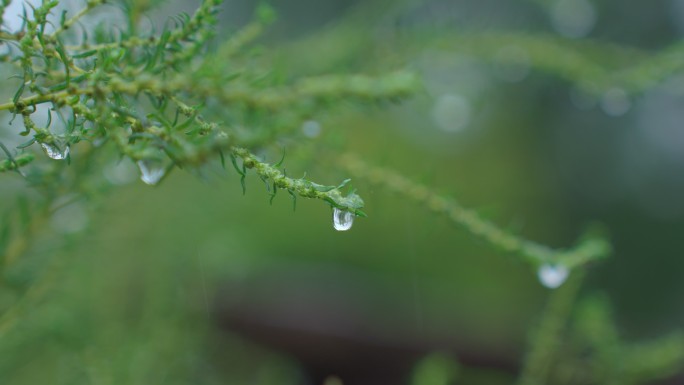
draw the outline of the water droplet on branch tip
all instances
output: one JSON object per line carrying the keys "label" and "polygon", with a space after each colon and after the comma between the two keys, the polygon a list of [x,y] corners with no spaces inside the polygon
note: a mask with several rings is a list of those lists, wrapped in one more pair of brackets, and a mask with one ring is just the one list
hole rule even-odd
{"label": "water droplet on branch tip", "polygon": [[340,231],[347,231],[352,227],[354,218],[355,216],[351,212],[334,208],[333,213],[333,223],[335,230]]}
{"label": "water droplet on branch tip", "polygon": [[560,287],[567,279],[569,275],[569,269],[566,267],[561,265],[543,264],[539,269],[537,273],[540,283],[544,286],[550,289],[554,289]]}
{"label": "water droplet on branch tip", "polygon": [[63,147],[61,150],[57,145],[49,143],[40,143],[40,144],[47,156],[52,159],[59,160],[63,160],[67,158],[70,152],[70,148],[68,144]]}
{"label": "water droplet on branch tip", "polygon": [[141,174],[141,180],[145,183],[149,185],[154,185],[158,183],[166,173],[166,168],[161,161],[155,160],[148,160],[146,159],[137,161],[137,164],[140,170]]}
{"label": "water droplet on branch tip", "polygon": [[57,231],[64,234],[72,234],[77,233],[83,230],[87,227],[89,220],[88,211],[84,204],[77,202],[61,208],[54,213],[51,219],[51,226]]}
{"label": "water droplet on branch tip", "polygon": [[601,100],[601,106],[605,113],[611,116],[617,117],[623,115],[629,111],[631,107],[631,101],[626,91],[620,88],[611,88],[605,92]]}
{"label": "water droplet on branch tip", "polygon": [[315,138],[319,136],[321,132],[321,127],[320,123],[314,120],[308,120],[303,123],[301,128],[304,135],[305,136],[309,138]]}

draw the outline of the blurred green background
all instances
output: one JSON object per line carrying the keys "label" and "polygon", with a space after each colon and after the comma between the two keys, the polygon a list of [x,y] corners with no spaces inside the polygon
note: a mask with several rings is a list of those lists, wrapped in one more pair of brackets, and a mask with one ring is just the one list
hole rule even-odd
{"label": "blurred green background", "polygon": [[[336,384],[335,375],[345,384],[496,384],[513,382],[549,291],[540,285],[533,270],[420,207],[360,180],[352,182],[366,201],[368,219],[358,218],[350,232],[334,232],[329,208],[320,202],[300,199],[294,212],[288,195],[279,193],[272,205],[259,178],[249,178],[243,197],[238,174],[215,165],[197,175],[175,170],[161,185],[153,188],[139,183],[134,166],[106,167],[104,177],[118,187],[92,205],[95,210],[69,209],[33,242],[30,257],[5,274],[0,304],[15,304],[38,266],[50,266],[51,282],[32,304],[29,300],[18,323],[0,332],[0,384]],[[337,152],[350,150],[372,164],[392,168],[474,209],[503,227],[553,247],[569,247],[589,222],[604,224],[616,250],[610,259],[591,265],[580,298],[603,298],[610,302],[618,330],[626,340],[649,340],[679,329],[684,319],[684,236],[684,78],[676,74],[642,92],[611,88],[592,94],[580,90],[583,79],[535,67],[522,37],[538,34],[588,45],[587,56],[622,68],[678,43],[684,30],[684,1],[629,2],[615,0],[443,1],[368,2],[295,0],[272,3],[280,18],[259,42],[257,61],[289,76],[352,72],[380,74],[402,67],[419,73],[425,89],[411,100],[383,107],[344,108],[336,113],[312,117],[309,143],[285,144],[287,174],[306,175],[319,182],[334,185],[348,176],[334,162]],[[255,2],[230,0],[223,6],[220,38],[250,20]],[[20,178],[4,175],[0,195],[5,203],[24,188]],[[191,3],[162,3],[154,15],[171,15],[194,7]],[[613,54],[592,43],[625,45]],[[485,33],[495,36],[489,44],[471,42]]]}

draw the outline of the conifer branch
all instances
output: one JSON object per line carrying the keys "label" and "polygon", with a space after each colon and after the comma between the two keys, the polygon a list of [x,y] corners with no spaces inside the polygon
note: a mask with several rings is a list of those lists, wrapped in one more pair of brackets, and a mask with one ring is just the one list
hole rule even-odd
{"label": "conifer branch", "polygon": [[453,199],[441,196],[434,192],[426,186],[418,184],[392,170],[371,166],[355,155],[347,153],[341,156],[338,162],[339,166],[356,178],[366,180],[373,184],[381,186],[412,201],[435,213],[445,216],[452,222],[464,228],[470,233],[485,240],[489,244],[505,252],[517,255],[536,268],[544,263],[551,263],[560,264],[569,268],[577,267],[598,259],[606,257],[610,252],[610,244],[602,238],[592,237],[587,237],[579,242],[576,246],[568,249],[556,249],[522,238],[502,229],[493,223],[481,217],[476,211],[465,208]]}

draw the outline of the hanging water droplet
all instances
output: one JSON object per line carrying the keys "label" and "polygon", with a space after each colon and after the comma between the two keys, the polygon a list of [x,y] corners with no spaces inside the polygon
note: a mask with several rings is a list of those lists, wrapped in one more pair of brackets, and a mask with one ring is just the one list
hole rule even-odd
{"label": "hanging water droplet", "polygon": [[537,273],[539,279],[541,284],[546,287],[550,289],[554,289],[559,287],[565,282],[569,275],[569,269],[566,267],[561,265],[543,264],[539,269]]}
{"label": "hanging water droplet", "polygon": [[615,117],[623,115],[629,111],[631,107],[631,102],[628,94],[622,88],[611,88],[605,92],[601,100],[601,106],[605,113]]}
{"label": "hanging water droplet", "polygon": [[560,34],[569,38],[582,38],[589,34],[594,28],[596,24],[598,16],[595,6],[588,0],[557,0],[550,10],[551,22],[554,29]]}
{"label": "hanging water droplet", "polygon": [[140,170],[141,174],[141,180],[145,183],[149,185],[153,185],[157,184],[166,173],[166,168],[160,160],[152,159],[144,159],[136,162]]}
{"label": "hanging water droplet", "polygon": [[333,223],[335,230],[340,231],[347,231],[352,227],[354,218],[354,214],[348,211],[337,209],[339,208],[334,208],[333,213]]}
{"label": "hanging water droplet", "polygon": [[432,109],[431,115],[436,127],[444,131],[452,133],[461,131],[467,127],[470,122],[471,114],[471,104],[469,100],[464,97],[457,94],[444,94],[437,99]]}
{"label": "hanging water droplet", "polygon": [[62,150],[58,145],[50,143],[40,143],[40,144],[47,156],[53,159],[58,160],[62,160],[66,159],[70,152],[70,148],[68,144],[64,145]]}
{"label": "hanging water droplet", "polygon": [[121,161],[109,164],[103,168],[103,175],[112,185],[124,185],[133,182],[137,178],[137,174],[134,163],[128,158],[121,159]]}
{"label": "hanging water droplet", "polygon": [[79,232],[83,230],[87,227],[89,219],[87,210],[84,204],[79,202],[78,202],[67,205],[69,206],[61,208],[55,212],[51,219],[51,225],[58,232],[66,234],[71,234]]}
{"label": "hanging water droplet", "polygon": [[306,120],[302,125],[301,129],[304,135],[305,136],[309,138],[315,138],[319,136],[321,132],[321,127],[320,123],[314,120]]}

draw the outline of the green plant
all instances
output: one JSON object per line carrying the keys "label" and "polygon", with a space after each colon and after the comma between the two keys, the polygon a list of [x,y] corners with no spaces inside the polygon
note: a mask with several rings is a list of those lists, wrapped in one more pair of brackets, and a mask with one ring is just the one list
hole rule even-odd
{"label": "green plant", "polygon": [[[216,164],[236,170],[244,193],[248,172],[253,171],[264,183],[272,201],[280,189],[288,193],[296,206],[297,197],[322,200],[331,206],[341,229],[348,229],[354,216],[365,216],[363,199],[355,191],[343,192],[350,179],[330,186],[286,175],[284,154],[279,162],[268,162],[267,157],[278,158],[283,144],[294,148],[303,139],[299,127],[308,119],[351,106],[384,105],[421,93],[420,77],[409,71],[387,72],[377,76],[343,74],[290,78],[259,64],[248,47],[275,17],[270,7],[258,7],[256,20],[216,47],[211,47],[220,0],[205,0],[193,15],[181,15],[170,20],[161,31],[140,29],[140,20],[148,5],[144,2],[109,3],[103,0],[93,0],[72,16],[56,0],[46,1],[25,14],[23,27],[17,32],[0,32],[4,66],[14,75],[4,88],[12,88],[13,94],[0,108],[12,117],[12,128],[20,126],[21,130],[5,127],[2,148],[5,158],[0,161],[0,171],[28,185],[4,217],[0,237],[0,269],[9,270],[29,248],[43,226],[57,211],[75,202],[95,202],[113,187],[101,175],[103,168],[113,160],[127,159],[138,165],[143,183],[157,185],[175,168],[199,174]],[[559,339],[572,308],[583,267],[610,254],[610,243],[592,231],[569,249],[555,249],[511,233],[456,202],[392,170],[376,167],[355,154],[336,154],[337,165],[353,177],[386,188],[409,202],[441,215],[497,249],[514,256],[552,278],[544,285],[554,288],[562,285],[571,270],[576,277],[551,296],[549,307],[538,329],[533,330],[529,355],[520,384],[546,383],[559,348]],[[489,61],[498,46],[512,42],[528,50],[533,68],[553,73],[575,83],[586,92],[597,93],[618,85],[629,93],[641,92],[681,68],[678,47],[650,58],[640,53],[638,63],[614,72],[612,57],[601,56],[599,65],[589,58],[596,50],[608,50],[619,55],[633,55],[633,50],[591,42],[571,42],[548,36],[487,33],[435,39],[437,45],[451,45]],[[0,311],[0,342],[18,324],[27,305],[50,289],[51,269],[45,269],[22,290],[22,298]],[[670,371],[684,359],[684,350],[671,342],[679,336],[652,347],[654,351],[667,350],[664,359],[624,375],[635,383]],[[77,28],[81,20],[105,7],[119,8],[128,25],[123,30],[105,26]],[[588,339],[587,343],[601,355],[604,341]],[[68,261],[51,261],[58,267]],[[40,146],[46,156],[35,153]]]}
{"label": "green plant", "polygon": [[[156,184],[173,168],[197,169],[218,156],[225,167],[226,153],[239,176],[244,191],[247,170],[252,168],[264,182],[273,198],[279,189],[287,191],[296,202],[297,196],[324,200],[336,209],[364,217],[362,199],[354,192],[344,195],[341,191],[349,179],[337,186],[326,186],[301,178],[288,177],[280,168],[284,159],[273,166],[251,152],[289,138],[297,138],[296,130],[304,120],[341,101],[375,103],[400,99],[418,91],[418,79],[408,71],[375,77],[358,75],[318,76],[284,84],[268,75],[268,69],[255,69],[240,65],[226,67],[215,65],[232,59],[272,18],[272,11],[265,7],[258,9],[259,20],[238,33],[214,53],[204,51],[214,27],[217,2],[205,1],[193,16],[181,16],[158,35],[137,36],[134,19],[140,10],[133,8],[124,9],[131,20],[131,29],[116,37],[109,31],[96,29],[94,41],[90,41],[85,29],[81,44],[71,45],[64,42],[76,38],[70,28],[102,3],[92,2],[70,19],[64,10],[54,31],[49,32],[48,17],[59,2],[45,2],[33,11],[33,18],[26,18],[25,30],[3,36],[5,42],[19,50],[9,50],[4,58],[22,72],[15,76],[21,81],[11,101],[0,106],[22,120],[24,128],[20,134],[31,139],[16,146],[22,153],[14,154],[5,146],[4,171],[19,171],[37,158],[23,151],[35,143],[41,146],[49,158],[69,162],[75,157],[70,148],[82,142],[90,143],[82,152],[96,157],[100,146],[111,143],[119,156],[129,158],[139,165],[144,183]],[[398,175],[364,166],[359,160],[344,160],[340,163],[362,176],[364,172],[376,175],[377,182],[425,203],[431,210],[447,213],[450,218],[504,251],[517,253],[534,265],[555,262],[571,268],[608,254],[605,242],[593,238],[573,250],[557,252],[507,233],[479,218],[476,213],[432,195],[428,188],[414,185]],[[39,107],[48,105],[47,120],[43,126],[33,121]],[[29,177],[40,182],[54,178],[63,168],[55,168],[52,175],[33,172]],[[221,117],[203,106],[213,103],[229,106]],[[53,123],[53,114],[60,119]]]}

